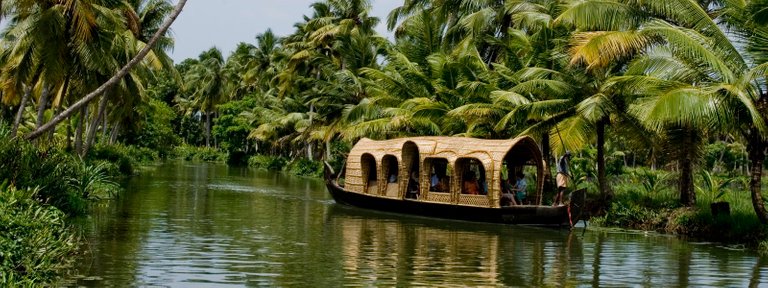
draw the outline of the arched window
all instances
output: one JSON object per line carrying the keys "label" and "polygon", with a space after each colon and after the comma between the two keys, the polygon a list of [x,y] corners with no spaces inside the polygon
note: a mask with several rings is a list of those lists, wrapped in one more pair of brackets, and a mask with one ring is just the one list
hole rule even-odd
{"label": "arched window", "polygon": [[487,195],[488,191],[485,168],[482,162],[475,158],[459,158],[456,162],[457,177],[460,177],[461,185],[461,194],[480,195]]}
{"label": "arched window", "polygon": [[435,192],[450,193],[451,177],[451,173],[448,160],[444,158],[426,158],[425,161],[425,167],[429,172],[429,192]]}

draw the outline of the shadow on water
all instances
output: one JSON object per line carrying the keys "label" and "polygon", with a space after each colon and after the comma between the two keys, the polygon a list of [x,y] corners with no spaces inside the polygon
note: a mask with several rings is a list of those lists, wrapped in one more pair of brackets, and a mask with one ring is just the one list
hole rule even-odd
{"label": "shadow on water", "polygon": [[162,165],[129,180],[125,193],[119,199],[98,205],[91,216],[78,222],[88,243],[75,276],[63,285],[89,287],[126,287],[149,286],[178,287],[258,287],[313,286],[317,287],[362,286],[568,286],[593,287],[616,286],[668,287],[711,286],[759,287],[768,284],[768,261],[748,251],[733,250],[705,243],[691,243],[651,233],[602,230],[577,231],[454,221],[375,212],[335,204],[326,193],[322,181],[222,165],[175,162]]}

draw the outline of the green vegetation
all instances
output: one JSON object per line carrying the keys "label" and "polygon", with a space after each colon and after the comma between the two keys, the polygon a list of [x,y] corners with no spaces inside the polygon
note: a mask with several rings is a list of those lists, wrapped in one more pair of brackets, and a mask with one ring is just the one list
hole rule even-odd
{"label": "green vegetation", "polygon": [[323,175],[323,163],[319,161],[313,161],[302,158],[295,159],[291,161],[287,158],[262,155],[258,155],[248,158],[248,166],[261,169],[277,171],[283,171],[293,175],[314,177],[318,178]]}
{"label": "green vegetation", "polygon": [[[69,216],[83,215],[87,213],[90,201],[114,197],[121,187],[113,180],[120,175],[130,175],[135,164],[133,158],[127,158],[128,152],[117,153],[108,151],[122,151],[128,149],[117,147],[108,150],[98,146],[89,152],[90,157],[85,161],[54,146],[37,146],[22,139],[9,139],[10,128],[0,124],[0,178],[3,182],[0,186],[0,283],[11,283],[23,286],[35,286],[56,281],[70,268],[79,245],[79,239],[64,220]],[[118,155],[123,158],[109,158]]]}
{"label": "green vegetation", "polygon": [[223,152],[218,149],[210,147],[201,147],[184,145],[182,146],[178,146],[173,149],[170,156],[173,158],[185,160],[190,161],[201,161],[222,162],[227,160],[227,154]]}
{"label": "green vegetation", "polygon": [[71,230],[65,222],[64,213],[53,206],[42,204],[38,201],[40,189],[30,189],[18,190],[5,184],[0,188],[0,250],[0,283],[7,285],[22,287],[40,286],[45,283],[51,283],[58,279],[72,264],[79,244],[78,236]]}
{"label": "green vegetation", "polygon": [[[674,173],[661,170],[653,170],[642,168],[627,168],[627,173],[611,177],[611,183],[614,188],[615,196],[610,207],[592,207],[593,211],[606,208],[591,219],[591,225],[656,231],[727,243],[749,244],[757,247],[768,235],[768,227],[761,224],[755,216],[750,196],[747,192],[750,180],[743,176],[715,175],[703,170],[695,178],[697,201],[693,207],[686,207],[680,204],[674,189],[676,179]],[[723,202],[728,203],[730,213],[714,215],[710,203]],[[597,200],[599,196],[594,185],[582,184],[593,191],[589,198]],[[761,250],[761,253],[768,253],[768,250]]]}

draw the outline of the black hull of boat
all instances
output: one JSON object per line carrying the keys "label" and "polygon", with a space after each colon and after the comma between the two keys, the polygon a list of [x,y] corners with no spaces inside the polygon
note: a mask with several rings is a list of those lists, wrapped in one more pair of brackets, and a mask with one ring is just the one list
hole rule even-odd
{"label": "black hull of boat", "polygon": [[328,164],[326,165],[325,178],[326,187],[333,198],[337,203],[356,207],[381,211],[450,219],[480,222],[517,224],[528,225],[561,226],[570,227],[569,206],[558,206],[524,205],[496,208],[477,207],[446,204],[425,202],[409,199],[395,199],[375,196],[346,191],[336,183],[335,174]]}

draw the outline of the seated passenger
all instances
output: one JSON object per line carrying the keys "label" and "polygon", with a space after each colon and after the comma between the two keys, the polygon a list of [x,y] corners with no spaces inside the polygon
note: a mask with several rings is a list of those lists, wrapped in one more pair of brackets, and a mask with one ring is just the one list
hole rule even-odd
{"label": "seated passenger", "polygon": [[480,193],[480,188],[478,183],[474,172],[470,171],[466,173],[465,174],[462,193],[466,194],[475,195],[479,195]]}
{"label": "seated passenger", "polygon": [[433,192],[435,188],[437,186],[439,182],[438,177],[435,173],[434,171],[433,171],[430,178],[430,188]]}
{"label": "seated passenger", "polygon": [[448,178],[447,176],[443,176],[434,187],[433,191],[438,192],[448,192],[449,186],[448,182]]}
{"label": "seated passenger", "polygon": [[408,182],[406,194],[406,198],[410,198],[414,199],[418,198],[419,192],[418,174],[415,170],[411,175]]}
{"label": "seated passenger", "polygon": [[517,181],[513,189],[512,189],[515,193],[515,199],[518,203],[522,204],[526,197],[527,182],[525,179],[525,174],[522,172],[518,172],[517,175]]}
{"label": "seated passenger", "polygon": [[500,206],[505,206],[518,205],[518,202],[516,201],[513,189],[514,189],[510,180],[511,179],[506,179],[501,182],[502,188],[501,186],[502,194],[500,201]]}
{"label": "seated passenger", "polygon": [[397,181],[397,175],[393,173],[389,176],[388,183],[396,183]]}

